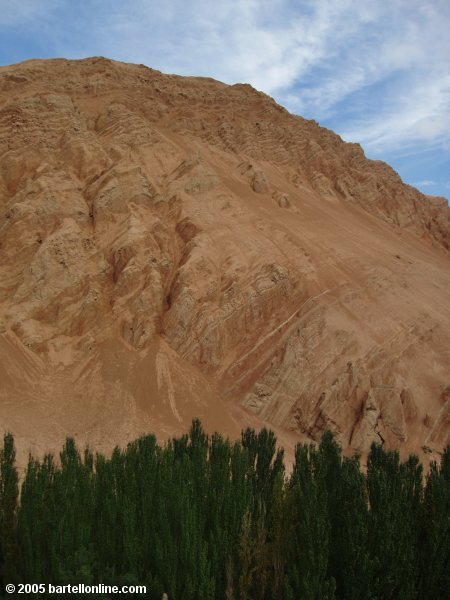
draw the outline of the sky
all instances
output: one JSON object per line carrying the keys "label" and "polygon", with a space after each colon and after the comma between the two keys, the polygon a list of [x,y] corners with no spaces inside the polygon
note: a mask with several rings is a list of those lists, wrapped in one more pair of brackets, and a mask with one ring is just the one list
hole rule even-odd
{"label": "sky", "polygon": [[450,196],[450,0],[77,0],[0,0],[0,66],[32,58],[103,56],[117,60],[143,64],[167,73],[207,76],[229,83],[246,82],[267,93],[293,113],[301,115],[337,132],[344,140],[360,143],[368,157],[386,161],[408,182],[427,194]]}

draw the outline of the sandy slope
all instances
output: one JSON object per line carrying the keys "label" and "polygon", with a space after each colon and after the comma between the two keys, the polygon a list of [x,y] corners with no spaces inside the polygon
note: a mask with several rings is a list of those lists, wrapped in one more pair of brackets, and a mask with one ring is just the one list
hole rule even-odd
{"label": "sandy slope", "polygon": [[185,429],[193,416],[200,416],[207,427],[235,436],[244,424],[273,426],[288,449],[299,439],[317,438],[326,426],[336,432],[345,448],[364,452],[373,440],[433,457],[449,441],[450,329],[449,209],[445,200],[423,196],[383,163],[366,160],[360,146],[344,143],[335,134],[284,110],[268,97],[245,85],[230,86],[208,79],[167,76],[142,66],[121,64],[104,59],[31,61],[0,69],[0,426],[15,432],[23,459],[28,451],[40,452],[57,447],[68,433],[104,451],[149,430],[163,438]]}

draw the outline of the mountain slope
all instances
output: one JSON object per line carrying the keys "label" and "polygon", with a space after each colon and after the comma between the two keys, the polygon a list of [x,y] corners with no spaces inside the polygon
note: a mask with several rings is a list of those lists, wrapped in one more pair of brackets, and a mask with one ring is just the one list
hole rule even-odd
{"label": "mountain slope", "polygon": [[374,439],[406,451],[438,451],[448,442],[450,341],[449,207],[444,199],[427,197],[404,183],[388,165],[366,159],[359,145],[344,143],[336,134],[289,113],[265,95],[246,85],[229,86],[209,79],[171,76],[141,66],[97,59],[33,61],[0,68],[0,352],[1,360],[0,423],[23,441],[24,452],[55,448],[68,433],[103,450],[152,429],[163,438],[186,428],[195,415],[208,426],[236,436],[243,425],[271,425],[289,450],[297,439],[315,438],[329,426],[347,449],[364,452]]}

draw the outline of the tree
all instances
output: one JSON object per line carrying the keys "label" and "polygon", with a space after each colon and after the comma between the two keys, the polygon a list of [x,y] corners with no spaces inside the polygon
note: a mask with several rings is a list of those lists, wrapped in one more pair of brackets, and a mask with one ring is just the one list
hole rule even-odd
{"label": "tree", "polygon": [[295,461],[288,491],[292,508],[292,534],[289,545],[289,561],[286,586],[293,597],[308,600],[326,600],[334,598],[334,580],[328,574],[329,541],[330,529],[327,507],[327,497],[323,464],[319,454],[314,446],[298,445],[295,452]]}
{"label": "tree", "polygon": [[325,480],[328,518],[330,526],[329,541],[328,578],[336,580],[336,595],[347,600],[365,600],[368,596],[368,571],[369,561],[367,544],[368,524],[368,503],[364,477],[360,470],[359,460],[357,456],[342,459],[341,450],[329,430],[323,434],[319,449]]}
{"label": "tree", "polygon": [[16,524],[18,496],[18,476],[15,464],[15,452],[14,439],[11,433],[7,433],[4,437],[4,441],[3,448],[0,452],[0,552],[1,570],[0,577],[2,585],[15,580],[16,576],[17,546]]}
{"label": "tree", "polygon": [[442,456],[440,466],[435,461],[431,463],[424,492],[420,548],[420,555],[418,568],[419,572],[419,582],[418,586],[419,596],[425,600],[446,597],[450,588],[450,449],[448,445]]}
{"label": "tree", "polygon": [[381,446],[373,444],[368,458],[367,483],[370,509],[369,514],[369,531],[368,540],[371,559],[371,592],[374,597],[387,599],[401,598],[406,600],[417,597],[416,584],[416,567],[418,556],[418,540],[422,486],[422,469],[416,457],[411,457],[404,463],[400,463],[398,452],[384,450]]}

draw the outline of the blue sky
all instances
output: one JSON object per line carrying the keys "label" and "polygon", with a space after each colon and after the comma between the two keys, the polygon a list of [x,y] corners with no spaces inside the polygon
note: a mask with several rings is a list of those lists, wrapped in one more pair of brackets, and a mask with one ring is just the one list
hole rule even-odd
{"label": "blue sky", "polygon": [[210,76],[228,83],[247,82],[269,94],[292,112],[315,120],[338,133],[346,140],[361,143],[368,157],[385,160],[399,172],[403,179],[429,194],[450,197],[450,0],[177,0],[153,1],[143,0],[0,0],[0,65],[10,64],[30,58],[103,56],[128,62],[142,63],[168,73]]}

